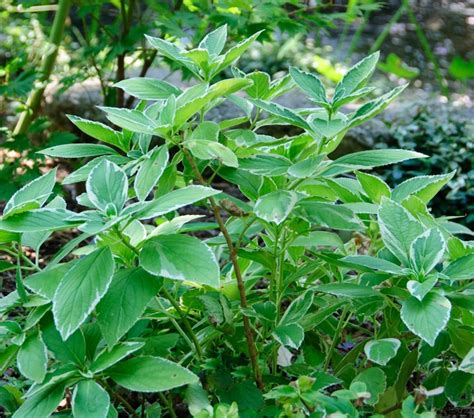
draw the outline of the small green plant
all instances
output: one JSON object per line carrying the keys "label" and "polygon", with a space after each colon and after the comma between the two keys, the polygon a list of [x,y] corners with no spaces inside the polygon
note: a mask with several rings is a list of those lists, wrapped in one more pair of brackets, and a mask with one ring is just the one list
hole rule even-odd
{"label": "small green plant", "polygon": [[[361,100],[374,89],[365,86],[379,61],[376,52],[349,69],[330,98],[318,77],[291,67],[289,75],[275,80],[262,71],[246,74],[232,66],[233,78],[223,78],[223,71],[231,67],[258,36],[259,32],[227,50],[225,25],[208,34],[194,50],[184,50],[165,40],[148,36],[148,42],[162,55],[186,68],[198,81],[185,91],[160,79],[136,78],[120,81],[116,86],[140,101],[134,109],[103,107],[106,116],[117,128],[71,115],[72,124],[103,144],[63,144],[41,151],[52,158],[93,158],[63,180],[63,184],[85,183],[85,192],[76,199],[84,209],[76,213],[67,209],[63,199],[51,196],[57,173],[53,170],[23,187],[7,202],[0,223],[0,248],[8,258],[1,265],[2,270],[15,272],[16,290],[1,299],[2,371],[12,366],[23,378],[10,377],[1,388],[1,405],[16,418],[45,417],[53,414],[79,417],[177,416],[177,405],[187,404],[186,416],[206,417],[297,416],[385,416],[395,411],[405,417],[432,417],[449,402],[455,406],[470,405],[473,382],[472,287],[474,253],[471,243],[458,239],[458,224],[432,216],[426,205],[448,181],[451,175],[414,177],[391,189],[384,181],[368,172],[373,168],[427,156],[403,149],[365,151],[330,159],[347,131],[381,112],[405,87],[399,87],[358,107],[351,113],[340,112],[345,105]],[[292,110],[271,101],[294,87],[314,101],[313,108]],[[41,262],[42,245],[59,230],[81,231],[50,258]],[[210,109],[229,99],[242,108],[242,114],[218,123],[205,118]],[[300,129],[297,136],[276,138],[259,133],[261,127],[285,123]],[[197,214],[182,213],[182,207],[198,204],[208,210],[208,220]],[[220,178],[235,186],[235,193],[219,190],[213,180]],[[25,256],[24,247],[34,250],[34,259]]]}

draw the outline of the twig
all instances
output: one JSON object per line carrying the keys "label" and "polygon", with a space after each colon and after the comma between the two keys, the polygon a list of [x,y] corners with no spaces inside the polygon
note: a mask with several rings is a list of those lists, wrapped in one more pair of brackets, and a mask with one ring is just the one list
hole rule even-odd
{"label": "twig", "polygon": [[324,365],[324,371],[327,371],[328,368],[330,363],[331,357],[331,353],[333,353],[335,349],[341,333],[344,327],[345,323],[345,318],[348,312],[349,308],[348,304],[347,306],[345,306],[342,313],[341,314],[337,327],[335,331],[334,337],[331,343]]}
{"label": "twig", "polygon": [[[237,257],[237,251],[233,243],[230,235],[221,216],[219,207],[213,197],[209,197],[208,199],[220,230],[224,237],[226,242],[236,278],[239,291],[241,308],[245,309],[248,307],[247,298],[243,279]],[[258,388],[263,389],[264,386],[260,369],[258,362],[257,351],[249,318],[244,314],[242,314],[243,323],[250,360],[254,374],[255,380]],[[192,156],[183,146],[181,149],[188,160],[197,178],[202,185],[206,186],[207,184],[200,172]]]}
{"label": "twig", "polygon": [[202,350],[199,341],[190,324],[186,316],[179,305],[175,298],[169,293],[167,289],[163,285],[161,291],[170,302],[175,309],[182,320],[185,328],[188,332],[193,342],[197,355],[200,360],[202,359]]}

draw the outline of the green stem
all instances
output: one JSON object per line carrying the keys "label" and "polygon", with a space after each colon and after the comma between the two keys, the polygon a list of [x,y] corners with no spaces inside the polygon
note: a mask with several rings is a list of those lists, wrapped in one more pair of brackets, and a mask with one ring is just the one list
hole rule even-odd
{"label": "green stem", "polygon": [[64,27],[70,10],[71,0],[59,0],[58,8],[54,19],[50,36],[49,41],[52,47],[43,58],[40,70],[41,77],[38,79],[40,86],[31,92],[26,104],[26,108],[21,114],[14,130],[13,135],[19,135],[25,133],[34,119],[39,109],[40,105],[47,83],[49,80],[55,64],[61,42],[63,38]]}
{"label": "green stem", "polygon": [[168,410],[169,413],[172,418],[177,418],[176,412],[175,412],[171,401],[161,392],[158,393],[160,398]]}
{"label": "green stem", "polygon": [[356,31],[353,36],[348,50],[347,53],[347,59],[351,58],[352,54],[356,49],[358,45],[363,32],[365,29],[369,20],[371,12],[369,11],[368,11],[364,13],[362,23],[358,25]]}
{"label": "green stem", "polygon": [[434,73],[443,95],[448,96],[449,92],[444,77],[442,76],[438,61],[432,50],[428,40],[412,9],[410,5],[408,0],[405,0],[407,14],[410,21],[415,27],[415,31],[424,53],[427,58],[433,66]]}
{"label": "green stem", "polygon": [[113,229],[117,234],[120,239],[127,248],[129,249],[138,257],[140,254],[139,250],[131,244],[129,238],[123,234],[123,232],[119,229],[118,225],[115,225]]}
{"label": "green stem", "polygon": [[98,379],[98,380],[107,390],[109,394],[117,400],[117,402],[122,404],[134,418],[139,418],[139,416],[134,409],[126,399],[120,395],[118,391],[112,389],[108,383],[104,380],[102,379]]}
{"label": "green stem", "polygon": [[236,242],[235,246],[237,250],[241,247],[243,239],[245,238],[245,235],[251,226],[257,221],[257,216],[256,218],[255,216],[251,218],[244,227],[239,236]]}
{"label": "green stem", "polygon": [[406,6],[404,1],[399,8],[385,26],[383,30],[376,39],[371,48],[370,53],[374,52],[380,49],[381,46],[389,34],[392,27],[400,19],[404,12]]}
{"label": "green stem", "polygon": [[163,285],[161,291],[170,302],[177,312],[181,319],[186,330],[190,336],[193,342],[197,356],[201,361],[203,356],[202,353],[202,349],[196,335],[193,330],[185,314],[182,310],[178,302]]}
{"label": "green stem", "polygon": [[[41,269],[27,257],[21,252],[20,256],[23,261],[30,265],[30,267],[29,268],[23,267],[21,268],[31,270],[33,269],[37,271],[40,271]],[[16,258],[18,255],[19,254],[15,252],[7,249],[2,249],[2,251]]]}
{"label": "green stem", "polygon": [[21,241],[18,244],[17,264],[16,277],[16,288],[20,297],[21,301],[24,303],[28,301],[28,296],[25,287],[24,287],[22,274],[21,267],[21,261],[20,261],[23,255]]}
{"label": "green stem", "polygon": [[331,360],[331,355],[334,351],[339,340],[340,335],[342,331],[345,326],[346,322],[345,323],[346,316],[349,310],[349,305],[348,305],[344,307],[344,308],[339,319],[339,321],[332,341],[326,357],[324,367],[324,371],[327,371],[328,368]]}

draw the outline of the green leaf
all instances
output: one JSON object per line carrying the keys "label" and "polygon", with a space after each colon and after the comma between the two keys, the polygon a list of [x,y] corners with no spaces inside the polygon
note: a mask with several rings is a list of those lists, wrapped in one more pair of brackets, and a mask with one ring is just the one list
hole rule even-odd
{"label": "green leaf", "polygon": [[468,254],[453,261],[443,270],[443,274],[447,276],[452,280],[459,280],[472,279],[474,276],[474,254]]}
{"label": "green leaf", "polygon": [[298,203],[298,207],[302,208],[302,216],[309,220],[311,222],[325,227],[346,230],[357,230],[361,228],[361,224],[359,220],[351,210],[341,205],[337,205],[332,203],[327,203],[308,200],[303,200]]}
{"label": "green leaf", "polygon": [[342,106],[346,104],[357,100],[363,97],[367,96],[367,95],[375,90],[375,87],[366,87],[357,90],[350,94],[349,95],[337,98],[337,100],[333,101],[332,105],[333,111],[338,109]]}
{"label": "green leaf", "polygon": [[428,294],[420,301],[412,296],[408,298],[402,303],[401,316],[402,320],[411,332],[415,334],[432,346],[434,345],[436,338],[446,325],[450,317],[451,305],[450,301],[445,297],[433,292]]}
{"label": "green leaf", "polygon": [[189,413],[194,417],[200,417],[201,415],[205,417],[209,416],[209,417],[213,416],[213,409],[208,398],[208,395],[200,383],[189,384],[186,389],[185,394],[185,400],[189,410]]}
{"label": "green leaf", "polygon": [[198,377],[190,371],[179,365],[168,360],[157,357],[144,356],[131,359],[121,363],[108,370],[108,375],[118,384],[132,391],[145,392],[160,392],[193,383],[198,382]]}
{"label": "green leaf", "polygon": [[[360,125],[366,121],[374,117],[380,113],[396,98],[405,90],[408,84],[404,84],[406,85],[396,87],[392,90],[384,95],[374,100],[368,102],[363,105],[357,109],[357,111],[350,115],[350,120],[349,127],[351,128]],[[328,149],[326,152],[330,152]]]}
{"label": "green leaf", "polygon": [[470,349],[470,350],[466,355],[460,364],[459,367],[460,370],[467,373],[474,374],[474,347]]}
{"label": "green leaf", "polygon": [[364,191],[371,200],[376,203],[380,203],[383,196],[384,197],[390,198],[391,194],[390,188],[383,180],[376,176],[369,174],[361,172],[356,172],[356,176]]}
{"label": "green leaf", "polygon": [[212,141],[218,141],[219,135],[219,125],[214,122],[210,121],[204,121],[198,124],[191,134],[190,139],[195,139],[199,140],[202,139]]}
{"label": "green leaf", "polygon": [[143,112],[136,109],[127,109],[108,107],[101,107],[98,108],[105,112],[108,119],[114,124],[124,129],[134,132],[148,134],[154,134],[154,129],[158,127],[157,123]]}
{"label": "green leaf", "polygon": [[0,220],[0,230],[22,233],[28,233],[59,230],[63,229],[72,228],[80,223],[67,220],[74,213],[63,209],[55,209],[43,208],[41,209],[34,210],[13,215],[5,219]]}
{"label": "green leaf", "polygon": [[313,99],[314,99],[316,103],[327,103],[326,92],[323,84],[317,76],[300,70],[294,67],[290,67],[289,72],[292,78],[299,87]]}
{"label": "green leaf", "polygon": [[214,75],[220,72],[228,66],[236,61],[251,45],[258,37],[263,31],[259,31],[248,38],[242,41],[230,49],[224,54],[223,59],[219,66],[213,71],[213,75]]}
{"label": "green leaf", "polygon": [[163,80],[144,77],[136,77],[123,80],[113,85],[123,90],[128,94],[141,100],[155,100],[168,99],[169,96],[181,94],[181,90],[173,85]]}
{"label": "green leaf", "polygon": [[37,383],[41,383],[45,377],[47,369],[47,354],[46,347],[41,337],[40,333],[36,332],[27,337],[19,350],[17,358],[18,367],[22,375],[29,379],[33,380]]}
{"label": "green leaf", "polygon": [[420,158],[426,158],[427,156],[418,152],[400,149],[389,149],[385,150],[367,150],[345,155],[333,161],[329,167],[333,165],[348,165],[360,168],[373,168],[397,163],[411,159]]}
{"label": "green leaf", "polygon": [[432,288],[436,285],[438,278],[435,274],[433,276],[425,278],[424,282],[420,282],[413,280],[409,280],[407,283],[407,288],[411,295],[417,298],[418,300],[422,301],[425,296],[430,292]]}
{"label": "green leaf", "polygon": [[112,210],[114,214],[120,213],[127,199],[128,187],[127,177],[124,171],[115,164],[107,160],[103,160],[91,170],[86,183],[87,196],[94,206],[103,212],[108,213]]}
{"label": "green leaf", "polygon": [[210,88],[197,98],[193,98],[177,108],[174,125],[176,127],[180,127],[193,115],[201,110],[213,100],[236,92],[250,85],[251,81],[246,79],[225,79],[213,84]]}
{"label": "green leaf", "polygon": [[19,348],[18,346],[12,344],[8,347],[0,351],[0,372],[3,374],[11,365],[14,361],[17,355]]}
{"label": "green leaf", "polygon": [[244,158],[239,160],[239,167],[244,170],[248,171],[253,174],[257,175],[270,176],[268,177],[276,176],[285,175],[291,165],[291,161],[282,156],[271,154],[266,155],[259,155],[249,158]]}
{"label": "green leaf", "polygon": [[12,418],[48,418],[55,410],[63,398],[65,389],[68,385],[68,381],[60,381],[52,384],[48,384],[31,396],[27,398],[18,410],[14,413]]}
{"label": "green leaf", "polygon": [[123,141],[123,135],[104,124],[99,122],[87,120],[77,116],[68,115],[69,120],[79,129],[84,133],[89,136],[96,139],[101,141],[118,147],[125,151],[128,151],[127,147],[124,146]]}
{"label": "green leaf", "polygon": [[160,54],[170,59],[175,62],[177,62],[189,69],[195,75],[199,76],[199,72],[195,64],[188,58],[183,55],[185,51],[180,48],[174,44],[165,40],[145,35],[146,39],[147,39],[151,46],[158,50]]}
{"label": "green leaf", "polygon": [[217,288],[219,284],[220,273],[218,264],[215,255],[209,247],[197,238],[184,235],[174,234],[176,235],[165,235],[154,237],[146,242],[140,254],[140,265],[151,274],[156,275],[175,280],[184,280],[210,286]]}
{"label": "green leaf", "polygon": [[397,201],[400,202],[411,195],[415,195],[425,203],[428,203],[438,192],[438,191],[450,181],[456,173],[456,171],[451,171],[453,172],[444,175],[426,176],[420,176],[408,179],[397,186],[392,193],[392,198]]}
{"label": "green leaf", "polygon": [[109,368],[118,362],[132,353],[142,348],[145,343],[141,342],[124,342],[116,345],[110,349],[110,351],[106,348],[95,358],[90,367],[90,371],[93,373],[98,373]]}
{"label": "green leaf", "polygon": [[258,217],[267,221],[276,223],[278,225],[282,223],[289,215],[293,209],[297,201],[297,196],[295,192],[289,191],[279,190],[260,197],[256,202],[254,208],[255,213]]}
{"label": "green leaf", "polygon": [[110,399],[108,393],[97,383],[93,380],[83,380],[78,383],[73,391],[72,400],[72,410],[74,418],[106,418],[108,414],[110,406]]}
{"label": "green leaf", "polygon": [[210,55],[219,55],[222,51],[225,45],[227,38],[227,25],[223,25],[213,31],[208,33],[201,41],[198,46],[198,48],[204,49],[208,51]]}
{"label": "green leaf", "polygon": [[[45,232],[27,233],[22,236],[22,245],[27,246],[31,248],[38,253],[43,243],[51,236],[52,232],[46,231]],[[66,209],[66,203],[64,199],[59,196],[55,196],[44,208],[59,209]]]}
{"label": "green leaf", "polygon": [[112,156],[103,156],[95,158],[91,160],[84,165],[79,168],[71,173],[62,181],[62,185],[72,184],[86,181],[89,174],[92,169],[99,164],[102,160],[107,159],[112,162],[120,166],[124,165],[130,161],[130,159],[124,156],[118,155],[114,155]]}
{"label": "green leaf", "polygon": [[139,268],[127,269],[117,271],[112,280],[110,287],[105,295],[96,307],[97,319],[99,325],[103,336],[110,348],[113,347],[118,340],[139,320],[145,309],[148,304],[158,292],[161,286],[161,280]]}
{"label": "green leaf", "polygon": [[209,66],[211,59],[207,50],[202,48],[196,48],[185,52],[184,51],[182,55],[188,58],[202,70],[201,73],[203,77],[207,79],[207,75],[209,72]]}
{"label": "green leaf", "polygon": [[401,345],[400,340],[393,338],[384,338],[386,339],[372,340],[365,344],[364,349],[366,355],[369,360],[380,365],[385,366],[391,359],[395,357]]}
{"label": "green leaf", "polygon": [[141,164],[135,178],[134,185],[135,191],[137,196],[140,201],[144,201],[156,185],[164,171],[168,163],[169,157],[168,150],[165,144],[150,152]]}
{"label": "green leaf", "polygon": [[105,145],[95,144],[65,144],[51,147],[37,152],[51,157],[70,158],[79,158],[92,157],[105,155],[109,155],[118,154],[115,150]]}
{"label": "green leaf", "polygon": [[443,236],[439,230],[434,228],[431,228],[420,235],[413,241],[410,247],[410,258],[413,264],[413,268],[420,273],[429,273],[438,263],[442,261],[444,253],[446,249],[446,244]]}
{"label": "green leaf", "polygon": [[337,296],[347,297],[352,298],[358,298],[379,297],[379,295],[376,291],[369,287],[357,284],[349,283],[331,283],[317,286],[313,289],[316,291],[327,293]]}
{"label": "green leaf", "polygon": [[312,156],[308,158],[298,162],[289,167],[288,172],[291,176],[298,178],[307,178],[312,176],[320,166],[320,165],[325,157],[325,153],[317,156]]}
{"label": "green leaf", "polygon": [[468,60],[464,60],[461,56],[457,55],[451,61],[448,71],[455,78],[461,80],[468,80],[474,77],[474,60],[472,59]]}
{"label": "green leaf", "polygon": [[5,206],[3,213],[3,219],[10,215],[41,207],[46,202],[54,187],[56,175],[56,168],[28,183],[16,192],[8,201]]}
{"label": "green leaf", "polygon": [[295,323],[284,325],[279,325],[274,329],[273,334],[274,338],[282,345],[290,348],[297,349],[299,348],[304,339],[304,330],[300,325]]}
{"label": "green leaf", "polygon": [[334,247],[342,249],[344,244],[338,234],[326,231],[313,231],[305,235],[299,235],[291,244],[291,246],[316,247],[321,246]]}
{"label": "green leaf", "polygon": [[111,282],[115,266],[112,254],[108,246],[95,251],[81,259],[65,274],[56,291],[53,300],[53,312],[56,325],[59,332],[64,340],[74,333],[87,318],[92,311],[106,292]]}
{"label": "green leaf", "polygon": [[417,77],[421,71],[415,67],[411,67],[402,60],[397,54],[393,53],[389,53],[385,61],[386,62],[380,62],[378,66],[382,71],[393,74],[400,78],[411,79]]}
{"label": "green leaf", "polygon": [[471,374],[462,371],[456,370],[449,375],[445,385],[445,391],[444,393],[449,400],[454,406],[461,407],[466,407],[471,408],[473,400],[474,376]]}
{"label": "green leaf", "polygon": [[60,264],[48,269],[43,270],[27,277],[24,281],[25,286],[32,291],[42,297],[51,301],[58,286],[65,273],[71,268],[71,264]]}
{"label": "green leaf", "polygon": [[9,384],[6,384],[0,387],[0,406],[7,412],[11,414],[18,408],[20,403],[21,393],[17,388]]}
{"label": "green leaf", "polygon": [[379,209],[378,216],[379,223],[382,239],[385,245],[390,251],[394,255],[408,268],[410,265],[409,255],[412,242],[420,235],[424,232],[424,228],[422,224],[415,219],[408,211],[399,204],[387,198],[383,198]]}
{"label": "green leaf", "polygon": [[398,275],[404,274],[403,269],[399,266],[387,260],[380,258],[371,256],[363,255],[359,255],[355,256],[346,256],[340,260],[354,265],[367,267],[373,270],[377,270]]}
{"label": "green leaf", "polygon": [[86,345],[84,336],[80,328],[64,341],[56,328],[52,318],[45,324],[41,324],[42,336],[46,345],[56,360],[66,364],[71,363],[81,367],[83,367],[86,356]]}
{"label": "green leaf", "polygon": [[[146,202],[136,208],[136,216],[140,219],[150,219],[162,215],[207,198],[221,193],[221,191],[207,187],[196,185],[191,185],[168,193],[154,200]],[[129,210],[135,210],[131,205]]]}
{"label": "green leaf", "polygon": [[270,91],[270,84],[271,82],[270,77],[267,73],[259,71],[255,71],[245,76],[248,79],[252,80],[253,84],[246,89],[247,94],[251,97],[257,99],[266,99]]}
{"label": "green leaf", "polygon": [[277,117],[288,124],[293,125],[302,129],[310,131],[312,130],[310,125],[300,116],[294,111],[288,108],[278,104],[257,99],[253,99],[252,101],[256,106],[265,111]]}
{"label": "green leaf", "polygon": [[308,290],[294,300],[292,302],[284,314],[280,321],[281,326],[282,325],[299,322],[306,314],[311,307],[313,303],[314,297],[314,291]]}
{"label": "green leaf", "polygon": [[196,158],[204,160],[212,160],[216,159],[220,161],[225,166],[237,168],[239,164],[236,156],[233,151],[221,143],[209,140],[200,139],[198,140],[192,139],[184,142],[184,144],[191,152]]}
{"label": "green leaf", "polygon": [[16,269],[16,265],[6,261],[2,260],[0,260],[0,273],[7,271]]}
{"label": "green leaf", "polygon": [[373,73],[379,59],[380,53],[377,51],[362,60],[350,68],[336,87],[334,95],[337,98],[347,96],[364,86]]}
{"label": "green leaf", "polygon": [[375,367],[371,367],[363,371],[351,382],[351,388],[354,383],[359,382],[365,384],[366,389],[371,395],[369,399],[364,399],[364,403],[371,405],[376,405],[381,395],[385,392],[387,379],[385,373],[379,368]]}

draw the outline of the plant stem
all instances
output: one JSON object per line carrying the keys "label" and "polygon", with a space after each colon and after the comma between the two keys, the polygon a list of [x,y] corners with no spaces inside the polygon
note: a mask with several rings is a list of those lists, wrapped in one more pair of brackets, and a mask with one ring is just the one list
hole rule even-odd
{"label": "plant stem", "polygon": [[[224,237],[228,248],[231,262],[232,263],[237,282],[240,298],[241,308],[246,309],[248,306],[244,282],[238,261],[236,248],[233,244],[232,239],[227,229],[220,213],[219,207],[213,197],[208,197],[209,201],[220,230]],[[263,389],[264,387],[262,376],[258,362],[257,351],[249,318],[244,314],[242,314],[243,325],[251,364],[254,374],[255,381],[258,388]],[[202,176],[191,154],[183,147],[181,149],[188,160],[198,180],[202,185],[207,186],[206,182]]]}
{"label": "plant stem", "polygon": [[168,409],[168,413],[169,412],[171,417],[173,418],[177,418],[176,412],[175,412],[171,401],[161,392],[158,392],[159,396],[162,401]]}
{"label": "plant stem", "polygon": [[340,334],[342,331],[345,325],[345,318],[349,310],[349,305],[346,305],[343,310],[339,319],[339,321],[332,341],[325,360],[324,367],[324,371],[327,371],[328,368],[330,363],[331,357],[331,353],[334,352],[334,351],[339,340]]}
{"label": "plant stem", "polygon": [[245,235],[251,226],[256,222],[257,218],[255,216],[250,219],[249,220],[242,230],[236,242],[235,247],[237,251],[240,247],[244,238],[245,238]]}
{"label": "plant stem", "polygon": [[19,135],[25,133],[34,119],[39,109],[45,88],[53,70],[63,35],[65,25],[69,12],[71,0],[59,0],[58,8],[54,19],[49,41],[52,47],[44,57],[42,61],[40,72],[41,75],[38,81],[40,85],[30,93],[26,105],[27,108],[22,112],[14,130],[13,135]]}
{"label": "plant stem", "polygon": [[404,1],[399,8],[385,26],[383,30],[376,39],[369,51],[371,53],[379,50],[386,38],[390,33],[392,26],[400,19],[404,12],[406,6]]}
{"label": "plant stem", "polygon": [[418,21],[408,0],[405,0],[406,5],[406,9],[407,15],[411,23],[414,25],[416,34],[420,43],[424,53],[427,58],[433,66],[434,73],[443,95],[448,96],[449,92],[447,87],[446,82],[441,73],[438,61],[432,50],[428,40],[421,26]]}
{"label": "plant stem", "polygon": [[356,49],[358,45],[360,38],[366,27],[370,17],[371,12],[369,11],[368,11],[364,13],[362,22],[358,25],[355,33],[354,34],[352,39],[348,50],[346,55],[346,59],[350,60],[352,54]]}
{"label": "plant stem", "polygon": [[99,379],[100,383],[104,386],[112,397],[113,397],[126,408],[133,417],[134,418],[140,418],[139,416],[134,409],[126,399],[120,395],[118,391],[114,391],[106,381],[102,379]]}
{"label": "plant stem", "polygon": [[24,286],[23,281],[21,269],[21,260],[23,255],[21,241],[18,244],[17,264],[16,277],[16,288],[19,296],[23,303],[28,301],[28,296]]}
{"label": "plant stem", "polygon": [[193,330],[185,314],[182,310],[179,304],[176,300],[167,289],[163,285],[161,291],[170,302],[175,309],[182,320],[185,328],[189,334],[193,342],[195,349],[197,355],[200,360],[202,360],[202,349],[196,335]]}

